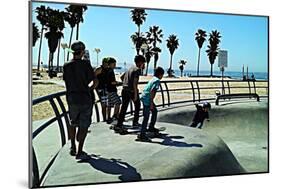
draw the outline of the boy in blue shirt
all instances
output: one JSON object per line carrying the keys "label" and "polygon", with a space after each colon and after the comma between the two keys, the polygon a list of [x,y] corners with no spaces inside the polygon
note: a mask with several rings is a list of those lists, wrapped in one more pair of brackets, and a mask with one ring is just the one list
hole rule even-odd
{"label": "boy in blue shirt", "polygon": [[[160,131],[154,127],[156,122],[157,116],[157,109],[153,101],[153,100],[160,85],[160,81],[162,78],[164,74],[164,72],[163,68],[159,67],[157,67],[155,71],[154,76],[146,85],[143,91],[141,98],[141,100],[143,104],[143,120],[140,135],[138,135],[138,140],[143,141],[150,141],[150,140],[146,135],[146,131],[157,133]],[[150,122],[148,130],[147,131],[147,126],[150,114],[150,110],[152,113],[151,122]]]}

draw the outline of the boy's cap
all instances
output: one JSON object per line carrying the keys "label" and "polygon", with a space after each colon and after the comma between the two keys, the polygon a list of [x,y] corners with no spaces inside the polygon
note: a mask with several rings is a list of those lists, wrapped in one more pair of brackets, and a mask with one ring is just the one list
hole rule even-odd
{"label": "boy's cap", "polygon": [[208,108],[211,109],[211,104],[208,102],[204,102],[203,105],[204,108]]}
{"label": "boy's cap", "polygon": [[75,41],[75,43],[74,41],[69,49],[68,47],[68,51],[72,53],[73,53],[85,50],[85,44],[83,42],[79,41]]}

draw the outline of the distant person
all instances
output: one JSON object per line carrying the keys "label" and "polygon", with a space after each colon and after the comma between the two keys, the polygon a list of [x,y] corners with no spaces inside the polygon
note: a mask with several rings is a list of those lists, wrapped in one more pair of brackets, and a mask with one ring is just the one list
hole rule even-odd
{"label": "distant person", "polygon": [[196,127],[200,129],[202,128],[204,120],[207,119],[208,122],[209,120],[209,113],[208,113],[211,108],[211,107],[210,103],[206,102],[202,103],[204,104],[197,104],[195,105],[197,110],[194,116],[191,125],[190,123],[190,127]]}
{"label": "distant person", "polygon": [[[154,77],[148,82],[144,88],[141,98],[141,100],[143,104],[143,120],[140,135],[138,135],[138,139],[142,141],[150,141],[150,140],[146,135],[146,131],[152,132],[155,133],[159,133],[159,130],[155,128],[155,125],[157,117],[157,110],[156,106],[154,102],[154,99],[156,95],[157,90],[158,90],[160,85],[160,81],[163,77],[164,73],[164,69],[158,66],[155,70]],[[147,131],[147,128],[148,120],[149,122],[150,110],[152,114],[150,123]]]}
{"label": "distant person", "polygon": [[[87,157],[87,153],[83,151],[83,147],[85,139],[87,134],[88,128],[91,124],[92,108],[92,100],[90,90],[93,85],[93,70],[90,64],[86,63],[82,58],[84,54],[85,47],[84,43],[80,41],[75,41],[71,46],[71,50],[73,54],[73,59],[65,63],[63,67],[63,80],[65,81],[66,89],[66,99],[68,104],[69,110],[69,115],[71,123],[69,130],[69,134],[71,142],[70,155],[74,156],[78,159],[82,159]],[[77,152],[76,154],[75,136],[79,143]],[[76,135],[76,127],[78,127],[77,137]]]}
{"label": "distant person", "polygon": [[[107,123],[109,124],[113,122],[113,120],[118,120],[121,102],[120,98],[117,93],[117,88],[116,86],[121,83],[116,81],[114,70],[114,69],[116,66],[116,61],[114,58],[110,57],[108,60],[109,72],[108,70],[107,78],[107,82],[108,100],[108,105],[107,112],[108,116]],[[111,116],[111,108],[114,108],[114,113],[112,119]]]}
{"label": "distant person", "polygon": [[121,77],[122,81],[123,81],[122,98],[122,104],[117,124],[114,128],[115,131],[120,133],[121,134],[126,134],[127,130],[123,127],[123,124],[126,112],[130,101],[132,100],[134,104],[135,109],[134,111],[133,126],[139,126],[140,124],[138,123],[139,119],[140,103],[138,85],[139,77],[141,74],[141,69],[145,69],[145,57],[141,55],[137,55],[134,59],[135,65],[129,68]]}
{"label": "distant person", "polygon": [[255,81],[256,80],[254,74],[252,73],[251,77],[252,81]]}
{"label": "distant person", "polygon": [[107,121],[106,112],[107,114],[108,99],[107,82],[107,75],[109,70],[108,65],[108,58],[103,58],[102,63],[102,65],[95,70],[95,74],[98,80],[98,85],[96,89],[98,95],[101,103],[102,111],[103,121]]}

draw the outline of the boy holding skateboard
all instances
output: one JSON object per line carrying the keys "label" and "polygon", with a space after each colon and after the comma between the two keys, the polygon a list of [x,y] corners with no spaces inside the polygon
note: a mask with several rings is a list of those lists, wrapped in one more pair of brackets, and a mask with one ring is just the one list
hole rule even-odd
{"label": "boy holding skateboard", "polygon": [[[151,132],[155,133],[153,134],[158,134],[159,130],[155,128],[155,125],[157,117],[157,109],[153,101],[155,97],[157,91],[160,85],[160,81],[162,78],[164,74],[164,72],[163,68],[159,67],[157,67],[155,71],[154,76],[146,85],[143,91],[141,98],[141,100],[143,104],[143,120],[140,135],[139,134],[137,140],[144,141],[150,141],[150,140],[146,135],[146,131]],[[152,112],[151,121],[149,125],[149,127],[147,130],[147,126],[150,114],[150,110]]]}

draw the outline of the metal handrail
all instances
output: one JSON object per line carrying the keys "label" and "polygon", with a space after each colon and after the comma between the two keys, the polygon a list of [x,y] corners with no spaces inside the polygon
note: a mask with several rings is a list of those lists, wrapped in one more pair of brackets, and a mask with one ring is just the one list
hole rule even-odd
{"label": "metal handrail", "polygon": [[[227,82],[227,87],[229,95],[231,90],[232,89],[248,89],[251,94],[252,89],[256,92],[256,88],[262,88],[266,89],[266,94],[268,91],[268,84],[266,87],[260,86],[256,86],[256,83],[263,82],[269,82],[265,80],[250,81],[232,80],[169,80],[166,81],[161,81],[159,91],[162,98],[161,103],[156,104],[157,107],[162,107],[174,105],[174,104],[191,103],[199,102],[203,100],[215,100],[215,96],[210,98],[202,98],[203,91],[208,90],[215,89],[225,91],[224,82]],[[61,137],[61,144],[63,147],[66,143],[66,138],[69,139],[68,129],[70,125],[70,121],[68,115],[69,112],[66,109],[61,99],[63,97],[66,95],[66,91],[60,92],[37,98],[32,101],[32,105],[36,105],[44,102],[49,101],[53,110],[56,116],[51,118],[44,123],[32,133],[32,139],[36,138],[39,134],[49,126],[57,120]],[[58,152],[57,152],[47,166],[40,177],[39,172],[38,164],[34,148],[32,153],[33,159],[33,183],[34,187],[40,186],[44,177],[54,161],[55,157],[57,156]],[[182,99],[179,101],[171,101],[171,92],[175,91],[191,91],[192,95],[192,99]],[[168,84],[173,84],[176,83],[189,83],[192,88],[173,88],[169,89]],[[99,108],[98,104],[100,103],[100,99],[93,104],[93,107],[95,108],[96,118],[97,123],[100,121]],[[218,86],[214,86],[208,87],[204,86],[200,87],[200,83],[207,83],[205,82],[220,83],[222,87]],[[230,83],[247,83],[249,86],[230,86]],[[132,103],[130,105],[129,111],[126,112],[126,114],[133,115],[134,109]],[[66,126],[67,132],[64,131],[64,124],[62,120],[63,116]],[[62,112],[60,114],[55,100],[57,101]],[[143,81],[138,84],[143,85],[148,82]],[[249,84],[253,81],[253,85]],[[167,97],[167,101],[165,100],[165,96]],[[165,87],[165,90],[162,85],[162,83]]]}

